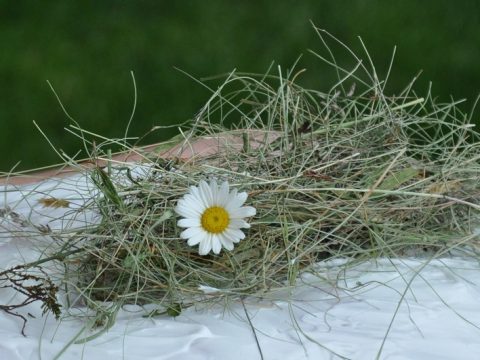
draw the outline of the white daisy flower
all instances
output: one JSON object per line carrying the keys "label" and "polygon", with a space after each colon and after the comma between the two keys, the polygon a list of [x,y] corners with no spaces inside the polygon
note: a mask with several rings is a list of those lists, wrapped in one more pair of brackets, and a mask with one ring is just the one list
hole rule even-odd
{"label": "white daisy flower", "polygon": [[244,218],[256,215],[256,208],[249,206],[242,206],[245,202],[248,196],[246,192],[238,193],[235,188],[230,192],[227,180],[219,186],[214,178],[208,185],[204,180],[200,181],[199,186],[191,186],[189,193],[179,200],[175,209],[176,213],[184,218],[178,221],[178,226],[186,229],[180,235],[181,238],[188,239],[188,246],[194,246],[199,244],[199,255],[207,255],[212,249],[214,254],[219,254],[223,246],[226,250],[233,250],[235,244],[246,237],[241,228],[249,228],[250,226],[244,219]]}

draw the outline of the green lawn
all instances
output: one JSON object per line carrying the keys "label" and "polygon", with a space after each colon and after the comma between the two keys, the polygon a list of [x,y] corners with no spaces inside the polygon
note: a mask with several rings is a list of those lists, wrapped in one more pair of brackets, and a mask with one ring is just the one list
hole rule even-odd
{"label": "green lawn", "polygon": [[[394,44],[399,47],[388,89],[393,93],[399,92],[421,68],[423,73],[417,87],[419,94],[426,91],[429,81],[433,81],[433,93],[448,101],[450,97],[470,99],[463,109],[468,111],[480,89],[480,1],[387,1],[383,0],[345,1],[255,1],[231,2],[219,1],[124,1],[42,2],[38,1],[2,2],[0,9],[0,38],[3,50],[0,59],[0,132],[2,136],[0,170],[7,171],[20,160],[22,169],[55,163],[61,161],[31,122],[35,120],[55,145],[73,156],[81,147],[81,142],[65,132],[64,127],[70,123],[58,104],[46,81],[50,81],[73,118],[85,129],[111,137],[123,137],[133,103],[133,90],[130,71],[135,72],[138,94],[137,111],[129,134],[140,136],[156,125],[176,123],[192,118],[209,96],[208,90],[173,68],[180,68],[197,78],[229,72],[235,68],[240,71],[264,73],[273,60],[285,68],[291,66],[299,54],[304,53],[300,66],[308,69],[301,80],[303,85],[326,91],[335,80],[335,74],[307,52],[308,48],[321,51],[322,47],[311,26],[309,20],[333,33],[355,49],[360,49],[357,34],[363,38],[377,65],[380,76],[385,74]],[[158,131],[144,139],[144,144],[164,140],[174,134]],[[346,58],[343,51],[338,51],[339,62]]]}

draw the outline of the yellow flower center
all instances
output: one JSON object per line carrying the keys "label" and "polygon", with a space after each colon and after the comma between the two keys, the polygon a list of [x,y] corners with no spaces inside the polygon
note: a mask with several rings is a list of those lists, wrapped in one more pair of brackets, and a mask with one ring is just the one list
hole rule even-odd
{"label": "yellow flower center", "polygon": [[204,230],[211,233],[220,233],[224,231],[228,226],[230,222],[230,218],[228,212],[222,207],[214,206],[206,209],[203,213],[201,217],[201,224]]}

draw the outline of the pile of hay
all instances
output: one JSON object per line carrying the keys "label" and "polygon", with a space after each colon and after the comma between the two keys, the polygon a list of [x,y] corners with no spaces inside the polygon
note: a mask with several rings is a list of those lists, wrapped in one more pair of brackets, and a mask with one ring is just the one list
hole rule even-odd
{"label": "pile of hay", "polygon": [[[302,88],[290,79],[281,77],[266,79],[232,73],[189,127],[184,127],[176,147],[160,156],[150,158],[152,167],[147,176],[133,178],[125,172],[130,181],[116,182],[116,178],[97,168],[90,174],[102,195],[92,200],[91,206],[103,216],[100,226],[75,234],[83,250],[70,257],[69,261],[78,264],[74,285],[91,306],[102,310],[105,303],[154,303],[174,314],[182,308],[203,301],[220,301],[243,296],[264,296],[273,290],[294,285],[299,273],[314,270],[313,265],[322,260],[338,257],[358,260],[383,256],[390,257],[425,251],[429,256],[437,256],[476,239],[472,234],[479,208],[479,144],[477,136],[453,103],[437,105],[430,99],[417,98],[407,90],[399,96],[386,97],[377,83],[360,94],[343,94],[338,87],[327,93]],[[234,187],[249,194],[247,204],[258,209],[245,238],[231,252],[223,250],[220,255],[201,256],[179,236],[178,217],[173,210],[178,200],[187,192],[189,187],[212,177],[229,182]],[[229,121],[238,129],[229,131],[223,124]],[[206,143],[210,145],[203,154],[197,147]],[[219,117],[223,120],[214,124],[209,120]]]}
{"label": "pile of hay", "polygon": [[[133,175],[129,167],[117,168],[116,174],[100,167],[89,172],[100,193],[85,206],[101,215],[100,223],[64,236],[56,234],[67,256],[62,261],[65,266],[66,289],[73,303],[79,298],[101,315],[113,315],[123,304],[156,304],[158,313],[178,314],[183,308],[203,302],[221,302],[245,296],[268,296],[273,290],[293,286],[301,272],[315,271],[314,264],[326,259],[346,258],[352,261],[424,253],[432,258],[464,245],[475,247],[476,238],[473,234],[479,211],[480,142],[467,117],[459,111],[456,103],[436,104],[429,95],[421,99],[408,87],[397,96],[383,94],[384,83],[379,81],[376,75],[359,75],[364,69],[360,63],[352,70],[341,70],[342,79],[327,93],[301,87],[295,81],[301,72],[263,76],[231,73],[191,123],[181,127],[181,134],[167,144],[170,149],[160,148],[142,164],[150,169],[143,176]],[[191,247],[181,238],[174,207],[190,186],[213,177],[219,181],[228,180],[232,187],[249,193],[247,204],[258,210],[245,237],[231,252],[223,250],[219,255],[199,256],[197,247]],[[205,143],[210,145],[202,151],[198,147]]]}

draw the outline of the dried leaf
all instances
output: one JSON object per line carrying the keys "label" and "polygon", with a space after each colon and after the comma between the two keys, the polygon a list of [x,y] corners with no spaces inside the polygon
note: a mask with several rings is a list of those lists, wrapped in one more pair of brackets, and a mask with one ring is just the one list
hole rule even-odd
{"label": "dried leaf", "polygon": [[403,169],[399,170],[385,178],[378,188],[384,190],[392,190],[397,189],[401,185],[411,180],[419,175],[419,172],[416,168],[408,167]]}
{"label": "dried leaf", "polygon": [[62,208],[69,208],[70,204],[69,200],[54,198],[56,197],[51,197],[47,198],[42,198],[38,200],[39,203],[43,205],[43,207]]}
{"label": "dried leaf", "polygon": [[444,194],[449,192],[453,192],[459,190],[461,187],[461,182],[458,180],[449,180],[451,181],[446,181],[442,182],[434,183],[427,187],[426,191],[427,193],[436,194]]}

